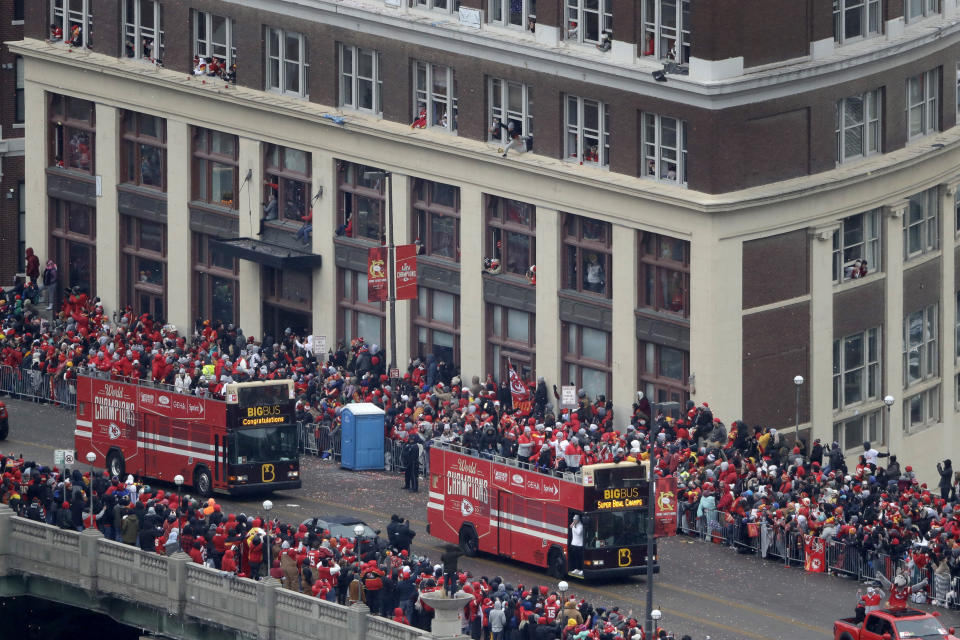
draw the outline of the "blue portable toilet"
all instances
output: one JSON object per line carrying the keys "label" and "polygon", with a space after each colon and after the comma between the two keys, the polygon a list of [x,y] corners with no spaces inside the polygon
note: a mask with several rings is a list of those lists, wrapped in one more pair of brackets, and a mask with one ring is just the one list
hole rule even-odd
{"label": "blue portable toilet", "polygon": [[344,406],[341,412],[341,467],[355,470],[384,469],[384,431],[385,411],[372,403],[353,403]]}

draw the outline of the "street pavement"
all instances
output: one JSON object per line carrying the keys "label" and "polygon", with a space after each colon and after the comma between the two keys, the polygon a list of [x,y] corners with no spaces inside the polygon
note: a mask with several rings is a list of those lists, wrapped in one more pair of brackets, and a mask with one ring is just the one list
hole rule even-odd
{"label": "street pavement", "polygon": [[[659,540],[661,571],[654,581],[654,605],[664,613],[661,625],[680,636],[686,632],[696,640],[709,636],[713,640],[812,640],[832,637],[833,620],[852,615],[859,585],[851,579],[803,572],[802,568],[786,568],[780,563],[763,561],[714,544],[678,537]],[[338,464],[307,455],[301,460],[302,489],[271,494],[275,515],[285,522],[300,522],[309,517],[327,515],[350,515],[360,517],[374,528],[385,530],[392,513],[409,519],[417,534],[411,552],[437,560],[444,544],[426,533],[426,483],[422,481],[419,494],[402,490],[403,476],[385,472],[354,472],[340,468]],[[10,436],[0,444],[0,450],[47,464],[53,463],[53,449],[73,449],[73,413],[57,407],[5,398],[10,414]],[[617,607],[641,619],[645,612],[647,581],[643,576],[603,584],[585,583],[570,577],[571,592],[596,606]],[[508,584],[547,585],[554,589],[557,582],[538,568],[486,557],[462,558],[460,566],[476,576],[502,576]],[[226,511],[263,514],[262,496],[238,500],[216,496]],[[943,625],[960,627],[960,616],[955,612],[943,612]],[[77,451],[77,457],[82,461],[85,452]]]}

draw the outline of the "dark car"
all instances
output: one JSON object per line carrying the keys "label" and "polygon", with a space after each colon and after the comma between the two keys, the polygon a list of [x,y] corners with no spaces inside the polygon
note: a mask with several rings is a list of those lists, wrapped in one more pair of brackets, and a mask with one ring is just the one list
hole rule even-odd
{"label": "dark car", "polygon": [[370,551],[369,544],[373,544],[373,552],[385,549],[389,546],[388,542],[379,536],[380,531],[373,529],[363,521],[351,516],[310,517],[302,522],[309,530],[315,533],[319,533],[325,530],[330,532],[332,536],[353,540],[358,537],[355,530],[357,526],[362,526],[363,533],[359,536],[363,553]]}

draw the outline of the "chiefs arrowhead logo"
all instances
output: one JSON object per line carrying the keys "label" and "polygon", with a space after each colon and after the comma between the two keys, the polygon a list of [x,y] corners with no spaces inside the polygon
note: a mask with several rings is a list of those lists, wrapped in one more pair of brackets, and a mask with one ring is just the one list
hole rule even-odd
{"label": "chiefs arrowhead logo", "polygon": [[121,438],[121,431],[118,425],[114,423],[110,423],[108,427],[108,435],[110,440],[115,440]]}
{"label": "chiefs arrowhead logo", "polygon": [[466,499],[462,499],[460,508],[462,516],[467,517],[471,516],[475,511],[474,507],[470,501]]}

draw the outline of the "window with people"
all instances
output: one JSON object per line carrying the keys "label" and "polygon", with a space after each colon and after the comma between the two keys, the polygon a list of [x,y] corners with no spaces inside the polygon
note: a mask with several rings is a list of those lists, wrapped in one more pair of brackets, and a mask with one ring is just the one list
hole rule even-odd
{"label": "window with people", "polygon": [[488,0],[488,18],[490,23],[533,31],[535,30],[536,16],[536,0]]}
{"label": "window with people", "polygon": [[236,196],[238,189],[238,136],[200,127],[192,127],[193,139],[193,184],[192,195],[194,200],[236,211],[239,205]]}
{"label": "window with people", "polygon": [[524,277],[536,260],[536,208],[532,205],[519,201],[485,194],[487,217],[487,231],[486,256],[492,260],[494,267],[487,269],[492,273],[506,273]]}
{"label": "window with people", "polygon": [[155,63],[162,64],[164,44],[163,17],[163,4],[158,0],[125,0],[123,5],[124,45],[124,53],[126,57]]}
{"label": "window with people", "polygon": [[691,43],[690,33],[691,21],[691,0],[643,0],[641,7],[642,15],[643,33],[640,51],[641,56],[683,64],[689,62]]}
{"label": "window with people", "polygon": [[232,83],[236,82],[237,54],[234,36],[235,24],[233,19],[202,11],[193,11],[194,35],[194,75],[219,78]]}
{"label": "window with people", "polygon": [[364,240],[380,244],[386,244],[384,213],[386,205],[386,177],[381,169],[337,159],[338,201],[338,220],[337,235]]}
{"label": "window with people", "polygon": [[689,288],[690,272],[689,255],[690,241],[650,232],[640,232],[640,272],[638,280],[640,287],[640,306],[649,309],[676,314],[685,317],[689,317]]}
{"label": "window with people", "polygon": [[491,124],[488,132],[490,141],[503,145],[505,154],[512,148],[519,152],[524,152],[532,149],[533,138],[532,91],[531,87],[522,83],[491,77],[488,81],[489,117]]}
{"label": "window with people", "polygon": [[648,113],[643,113],[642,144],[644,168],[642,175],[644,177],[685,186],[687,182],[687,128],[685,120]]}
{"label": "window with people", "polygon": [[880,209],[849,216],[840,221],[840,227],[833,232],[832,241],[832,275],[834,283],[845,282],[849,280],[862,278],[867,275],[881,270],[882,245],[881,241],[882,219]]}
{"label": "window with people", "polygon": [[565,114],[566,130],[564,154],[567,160],[591,165],[604,167],[609,165],[609,136],[610,122],[608,105],[599,101],[568,95],[565,102]]}
{"label": "window with people", "polygon": [[305,151],[273,144],[266,144],[264,168],[266,178],[263,213],[263,221],[281,221],[304,222],[311,210],[311,154]]}
{"label": "window with people", "polygon": [[458,126],[458,99],[457,81],[454,69],[443,65],[414,61],[413,128],[437,128],[456,134]]}
{"label": "window with people", "polygon": [[562,242],[563,246],[563,288],[593,294],[608,298],[612,295],[609,279],[612,261],[612,231],[610,223],[574,214],[564,214]]}
{"label": "window with people", "polygon": [[93,102],[53,93],[49,94],[49,125],[50,165],[92,174],[94,170],[95,130],[95,106]]}
{"label": "window with people", "polygon": [[71,46],[87,48],[91,47],[93,43],[92,35],[93,17],[92,11],[93,0],[49,0],[50,42],[63,42]]}
{"label": "window with people", "polygon": [[166,187],[166,120],[160,117],[132,111],[123,111],[122,116],[122,142],[123,182],[165,191]]}
{"label": "window with people", "polygon": [[682,405],[689,397],[689,351],[675,347],[644,341],[639,342],[639,373],[640,387],[648,401],[659,403],[676,402]]}
{"label": "window with people", "polygon": [[572,42],[599,44],[606,34],[611,34],[613,19],[613,0],[566,0],[566,20],[565,39]]}
{"label": "window with people", "polygon": [[417,303],[413,308],[412,321],[414,342],[417,354],[423,357],[433,354],[439,364],[455,366],[459,363],[460,351],[460,296],[455,294],[424,287],[419,287]]}

